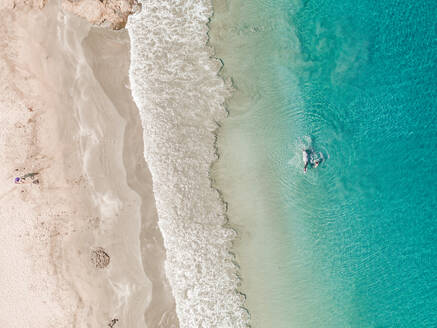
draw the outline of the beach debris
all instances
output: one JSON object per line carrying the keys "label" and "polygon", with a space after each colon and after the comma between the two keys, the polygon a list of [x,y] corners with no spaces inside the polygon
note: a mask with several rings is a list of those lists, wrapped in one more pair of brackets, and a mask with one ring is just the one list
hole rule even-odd
{"label": "beach debris", "polygon": [[111,328],[113,328],[115,325],[119,320],[120,319],[115,318],[113,319],[112,319],[110,323],[107,325]]}
{"label": "beach debris", "polygon": [[91,251],[91,261],[96,268],[100,269],[104,268],[108,266],[110,262],[110,257],[106,251],[101,247],[99,247]]}

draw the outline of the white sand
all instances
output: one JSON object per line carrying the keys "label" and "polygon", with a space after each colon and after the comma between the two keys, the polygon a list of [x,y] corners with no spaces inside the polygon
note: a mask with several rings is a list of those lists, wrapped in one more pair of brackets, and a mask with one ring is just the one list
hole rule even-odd
{"label": "white sand", "polygon": [[[150,176],[143,158],[141,131],[137,110],[127,88],[128,34],[98,30],[79,18],[62,14],[54,1],[43,10],[32,9],[19,5],[2,4],[0,28],[0,157],[3,164],[0,168],[0,218],[3,223],[0,233],[0,324],[5,327],[106,327],[112,319],[119,319],[113,327],[177,327],[173,298],[163,272],[165,253],[157,224]],[[92,249],[102,246],[111,258],[107,268],[97,269],[90,260]],[[39,183],[14,184],[13,178],[31,172],[38,172]]]}

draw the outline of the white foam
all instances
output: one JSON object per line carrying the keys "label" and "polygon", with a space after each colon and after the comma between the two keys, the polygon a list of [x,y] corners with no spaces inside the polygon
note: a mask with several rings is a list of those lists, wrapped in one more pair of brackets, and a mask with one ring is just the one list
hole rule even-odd
{"label": "white foam", "polygon": [[214,131],[227,114],[222,103],[229,94],[229,89],[217,74],[220,64],[211,57],[211,50],[207,46],[207,23],[212,13],[211,0],[142,0],[142,12],[130,17],[127,27],[131,40],[131,56],[130,79],[133,97],[140,111],[144,130],[145,156],[152,173],[160,226],[167,251],[166,272],[175,297],[178,317],[182,328],[209,327],[247,327],[248,315],[244,307],[244,297],[237,292],[238,280],[237,271],[229,251],[235,234],[232,229],[225,227],[225,208],[217,191],[212,188],[209,176],[210,165],[216,160]]}

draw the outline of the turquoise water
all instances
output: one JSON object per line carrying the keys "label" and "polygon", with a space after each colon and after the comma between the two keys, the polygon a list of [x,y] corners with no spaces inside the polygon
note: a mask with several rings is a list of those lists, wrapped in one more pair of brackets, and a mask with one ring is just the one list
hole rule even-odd
{"label": "turquoise water", "polygon": [[[230,222],[240,231],[240,237],[235,246],[243,279],[241,289],[247,296],[247,304],[255,327],[437,327],[437,168],[435,163],[437,147],[436,109],[437,91],[437,4],[432,1],[307,1],[279,0],[235,1],[215,1],[215,14],[211,23],[211,43],[224,63],[223,76],[232,78],[236,93],[227,103],[229,117],[219,132],[218,145],[221,156],[213,173],[227,203]],[[326,158],[320,166],[303,174],[302,148],[309,145]]]}

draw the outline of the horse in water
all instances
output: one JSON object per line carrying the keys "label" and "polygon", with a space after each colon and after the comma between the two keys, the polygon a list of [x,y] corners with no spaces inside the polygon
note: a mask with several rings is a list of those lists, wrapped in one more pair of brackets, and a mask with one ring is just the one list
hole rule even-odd
{"label": "horse in water", "polygon": [[320,154],[322,153],[317,153],[311,148],[307,148],[309,149],[303,149],[302,151],[304,166],[304,173],[308,172],[307,171],[307,168],[310,163],[312,167],[317,168],[321,162],[323,158],[324,157]]}
{"label": "horse in water", "polygon": [[304,168],[304,173],[306,173],[308,164],[309,164],[309,156],[308,151],[307,149],[303,149],[302,152],[303,156]]}

